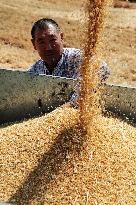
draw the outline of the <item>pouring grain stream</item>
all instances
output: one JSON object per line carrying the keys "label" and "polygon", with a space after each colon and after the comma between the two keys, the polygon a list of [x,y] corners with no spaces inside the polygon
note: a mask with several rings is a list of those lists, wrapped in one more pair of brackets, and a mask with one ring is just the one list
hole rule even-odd
{"label": "pouring grain stream", "polygon": [[90,125],[90,120],[92,120],[92,122],[96,114],[100,111],[98,103],[99,99],[99,97],[98,93],[95,93],[96,88],[99,82],[98,78],[98,74],[99,63],[97,57],[99,51],[99,56],[100,54],[98,47],[99,49],[100,38],[103,25],[105,10],[108,1],[106,0],[89,0],[87,1],[85,17],[86,24],[84,40],[85,42],[83,47],[84,49],[84,61],[83,65],[80,70],[81,76],[81,93],[79,102],[80,108],[80,120],[82,127],[82,131],[87,134],[88,126],[88,122]]}

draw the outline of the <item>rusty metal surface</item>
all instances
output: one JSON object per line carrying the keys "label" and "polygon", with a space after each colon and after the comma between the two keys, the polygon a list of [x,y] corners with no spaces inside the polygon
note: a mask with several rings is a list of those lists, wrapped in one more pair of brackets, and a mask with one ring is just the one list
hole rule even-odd
{"label": "rusty metal surface", "polygon": [[132,120],[136,122],[136,88],[132,87],[127,87],[119,85],[111,85],[105,84],[104,88],[102,90],[102,98],[104,103],[104,107],[105,109],[118,114],[118,115],[123,116]]}
{"label": "rusty metal surface", "polygon": [[[0,69],[0,124],[7,122],[13,121],[40,115],[50,111],[61,105],[69,100],[69,96],[73,91],[77,81],[72,79],[56,77],[41,75],[31,75],[24,71],[17,71],[2,69]],[[123,115],[133,120],[136,120],[136,88],[125,87],[118,85],[111,85],[105,84],[102,89],[102,101],[105,109],[123,116]]]}
{"label": "rusty metal surface", "polygon": [[0,124],[12,121],[39,115],[50,111],[61,105],[65,102],[67,102],[70,94],[73,90],[74,86],[76,82],[71,79],[67,80],[66,78],[62,78],[40,75],[31,75],[24,71],[17,71],[2,69],[0,69],[0,120]]}

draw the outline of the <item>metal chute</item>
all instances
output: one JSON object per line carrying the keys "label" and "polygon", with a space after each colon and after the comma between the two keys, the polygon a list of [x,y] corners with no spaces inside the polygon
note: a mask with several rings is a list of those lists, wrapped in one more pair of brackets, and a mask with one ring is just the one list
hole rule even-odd
{"label": "metal chute", "polygon": [[[59,77],[40,75],[32,75],[25,71],[17,71],[4,69],[0,69],[0,85],[1,83],[0,90],[0,124],[8,122],[15,121],[40,115],[51,111],[69,100],[69,97],[73,91],[77,81],[69,78]],[[123,115],[133,120],[136,120],[136,88],[128,87],[124,87],[120,85],[116,85],[104,84],[102,88],[102,98],[104,109],[114,112],[120,115]]]}

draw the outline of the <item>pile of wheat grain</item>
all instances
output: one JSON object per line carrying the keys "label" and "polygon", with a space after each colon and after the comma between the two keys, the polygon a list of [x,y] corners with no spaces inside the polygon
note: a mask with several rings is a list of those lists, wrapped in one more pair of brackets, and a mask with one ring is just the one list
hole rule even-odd
{"label": "pile of wheat grain", "polygon": [[[59,143],[61,140],[61,136],[70,129],[77,124],[77,119],[76,110],[64,109],[60,108],[55,111],[45,116],[17,124],[11,125],[7,127],[1,129],[0,143],[1,145],[0,152],[1,174],[0,181],[1,179],[0,188],[0,200],[7,201],[21,186],[30,176],[29,175],[33,170],[38,169],[41,164],[42,158],[48,161],[46,165],[44,165],[48,173],[51,177],[52,173],[49,173],[51,171],[47,164],[53,163],[53,167],[50,169],[53,169],[55,165],[61,167],[61,162],[55,162],[53,156],[60,157],[56,156],[57,152],[57,149],[61,149]],[[65,161],[65,156],[63,156],[62,163]],[[64,140],[68,141],[67,140],[67,135]],[[40,173],[38,174],[41,175],[40,171],[36,170]],[[27,187],[25,187],[26,194]],[[35,178],[37,176],[31,176]]]}
{"label": "pile of wheat grain", "polygon": [[79,115],[77,110],[65,108],[56,110],[48,115],[21,123],[12,125],[1,129],[1,143],[0,156],[1,166],[0,201],[11,201],[18,205],[31,204],[67,204],[65,205],[74,204],[125,204],[134,205],[136,189],[135,181],[136,167],[136,128],[118,119],[109,118],[99,115],[92,121],[90,118],[90,133],[85,142],[82,136],[80,128],[77,124]]}

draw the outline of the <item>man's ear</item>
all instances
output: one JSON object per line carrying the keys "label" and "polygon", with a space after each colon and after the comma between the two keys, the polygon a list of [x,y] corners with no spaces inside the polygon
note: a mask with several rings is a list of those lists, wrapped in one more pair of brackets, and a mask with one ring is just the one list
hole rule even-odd
{"label": "man's ear", "polygon": [[34,39],[31,39],[32,44],[35,50],[38,50],[36,48]]}
{"label": "man's ear", "polygon": [[64,40],[64,34],[62,32],[60,33],[61,39],[63,42]]}

